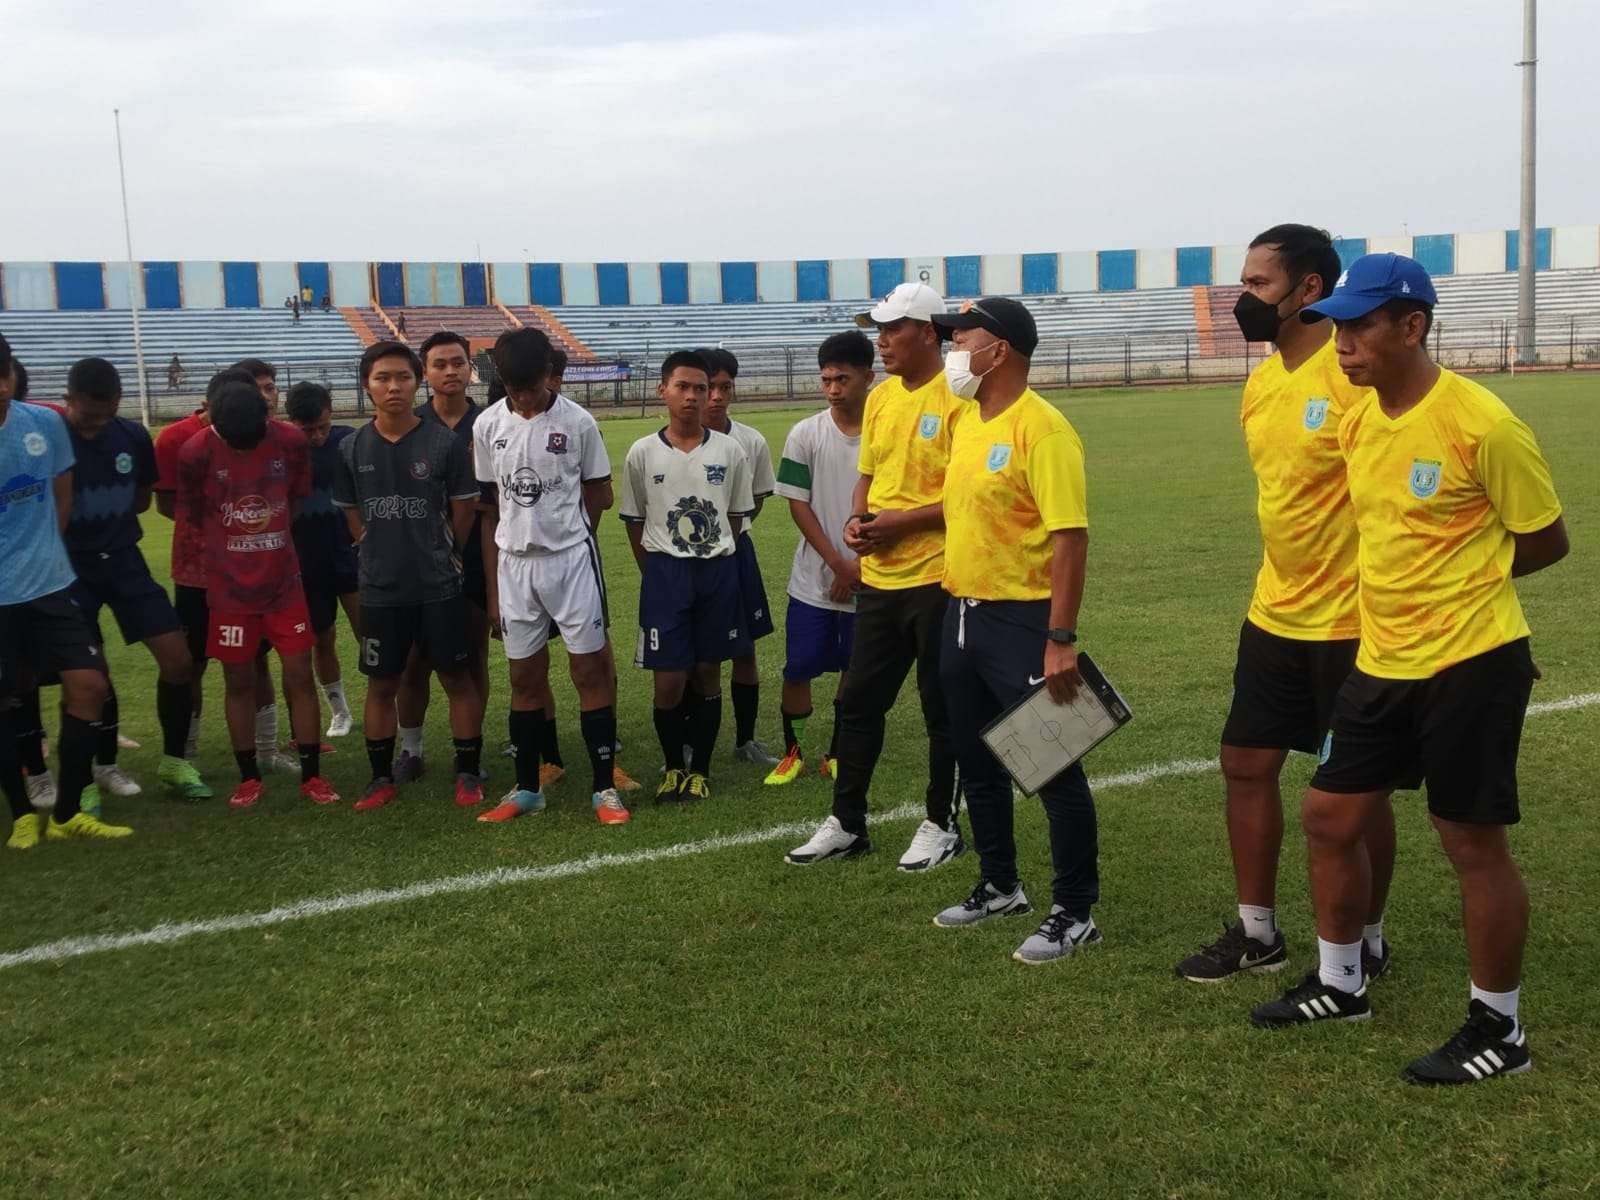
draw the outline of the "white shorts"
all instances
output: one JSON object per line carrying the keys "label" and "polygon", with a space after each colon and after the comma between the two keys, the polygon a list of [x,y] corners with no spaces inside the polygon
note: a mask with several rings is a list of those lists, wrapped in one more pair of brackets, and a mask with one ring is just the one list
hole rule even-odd
{"label": "white shorts", "polygon": [[597,551],[591,540],[549,555],[514,555],[502,553],[498,556],[498,584],[502,636],[508,660],[529,659],[547,645],[553,621],[570,654],[588,654],[600,651],[606,643],[606,595]]}

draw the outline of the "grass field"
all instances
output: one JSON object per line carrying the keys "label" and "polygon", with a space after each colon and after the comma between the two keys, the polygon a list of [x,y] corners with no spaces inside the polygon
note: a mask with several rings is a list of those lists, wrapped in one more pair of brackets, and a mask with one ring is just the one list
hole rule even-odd
{"label": "grass field", "polygon": [[[1400,863],[1387,925],[1397,964],[1375,993],[1375,1020],[1360,1026],[1263,1033],[1245,1023],[1247,1008],[1283,988],[1315,954],[1299,839],[1287,841],[1279,906],[1293,957],[1288,974],[1204,988],[1174,980],[1169,967],[1234,913],[1218,778],[1196,769],[1132,783],[1129,772],[1212,756],[1229,694],[1233,649],[1259,552],[1234,388],[1073,393],[1059,398],[1087,445],[1093,530],[1082,640],[1130,698],[1137,720],[1091,756],[1100,788],[1104,946],[1039,971],[1008,959],[1027,922],[939,931],[929,917],[971,888],[972,856],[920,878],[892,870],[916,819],[879,823],[873,857],[800,871],[780,859],[828,809],[820,781],[766,790],[756,769],[731,764],[726,722],[709,804],[639,813],[621,829],[595,824],[581,777],[552,788],[550,812],[503,827],[481,826],[452,806],[442,697],[435,696],[426,780],[374,815],[349,810],[367,774],[358,734],[325,764],[346,805],[314,811],[282,775],[248,814],[145,796],[105,805],[138,832],[124,844],[56,844],[0,858],[1,956],[67,937],[123,933],[502,868],[558,868],[462,890],[154,944],[24,964],[1,957],[0,1196],[985,1196],[1575,1196],[1600,1190],[1600,1111],[1594,1023],[1600,706],[1531,714],[1521,756],[1525,820],[1513,835],[1535,902],[1524,1006],[1537,1070],[1517,1079],[1443,1093],[1402,1086],[1397,1070],[1456,1028],[1468,998],[1455,890],[1417,795],[1402,797]],[[1553,465],[1575,547],[1571,559],[1520,586],[1543,676],[1535,703],[1600,692],[1592,605],[1600,590],[1600,376],[1489,380],[1536,430]],[[127,731],[145,743],[124,765],[152,786],[159,743],[148,655],[118,646],[111,653]],[[924,744],[908,687],[873,786],[880,812],[920,797]],[[624,765],[642,778],[656,771],[647,680],[625,668],[620,709]],[[623,658],[630,649],[637,576],[614,517],[602,531]],[[795,534],[782,503],[769,505],[755,532],[773,600],[781,596]],[[202,768],[224,797],[235,781],[213,672]],[[1049,876],[1041,813],[1018,806],[1022,876],[1043,898]],[[763,736],[775,744],[782,635],[762,641]],[[569,763],[583,760],[564,662],[558,689]],[[606,422],[614,462],[651,422]],[[145,555],[164,578],[168,527],[151,516]],[[506,697],[499,648],[488,740],[502,740]],[[798,411],[753,415],[777,451]],[[1297,758],[1284,779],[1292,806],[1311,764]],[[646,861],[580,859],[673,848]],[[498,794],[510,763],[490,755]]]}

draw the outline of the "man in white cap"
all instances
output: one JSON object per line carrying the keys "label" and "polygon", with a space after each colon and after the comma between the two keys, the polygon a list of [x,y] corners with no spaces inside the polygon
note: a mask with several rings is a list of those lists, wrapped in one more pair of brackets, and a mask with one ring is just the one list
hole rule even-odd
{"label": "man in white cap", "polygon": [[844,535],[847,546],[859,556],[860,583],[848,682],[839,700],[833,812],[808,842],[785,855],[789,864],[804,865],[867,853],[872,847],[866,828],[868,787],[884,743],[885,719],[913,665],[929,741],[926,815],[898,866],[905,871],[931,870],[965,850],[958,820],[957,771],[939,673],[940,634],[946,600],[942,587],[945,542],[942,497],[953,423],[968,404],[952,394],[944,375],[940,339],[930,320],[947,309],[942,297],[923,283],[903,283],[856,321],[859,326],[877,328],[877,347],[887,377],[868,395],[862,426],[858,481]]}

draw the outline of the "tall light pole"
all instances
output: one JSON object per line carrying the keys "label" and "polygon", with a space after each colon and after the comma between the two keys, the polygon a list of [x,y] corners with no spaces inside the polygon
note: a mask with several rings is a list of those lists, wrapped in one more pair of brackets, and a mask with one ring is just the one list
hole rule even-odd
{"label": "tall light pole", "polygon": [[1536,360],[1535,274],[1536,268],[1536,225],[1535,204],[1536,146],[1536,0],[1524,0],[1523,54],[1518,66],[1522,72],[1521,184],[1518,268],[1517,345],[1517,365],[1532,365]]}
{"label": "tall light pole", "polygon": [[143,353],[140,320],[140,293],[142,289],[142,276],[134,257],[127,197],[123,150],[120,126],[120,109],[113,109],[114,114],[126,251],[129,271],[129,289],[135,357],[139,388],[141,419],[146,428],[151,426],[152,414]]}

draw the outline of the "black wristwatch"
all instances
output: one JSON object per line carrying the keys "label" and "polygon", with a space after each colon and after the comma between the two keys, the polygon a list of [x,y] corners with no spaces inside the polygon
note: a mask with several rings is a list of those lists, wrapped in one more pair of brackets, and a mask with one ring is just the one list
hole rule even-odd
{"label": "black wristwatch", "polygon": [[1078,639],[1076,630],[1064,628],[1048,628],[1047,633],[1047,640],[1058,643],[1069,645],[1075,645]]}

